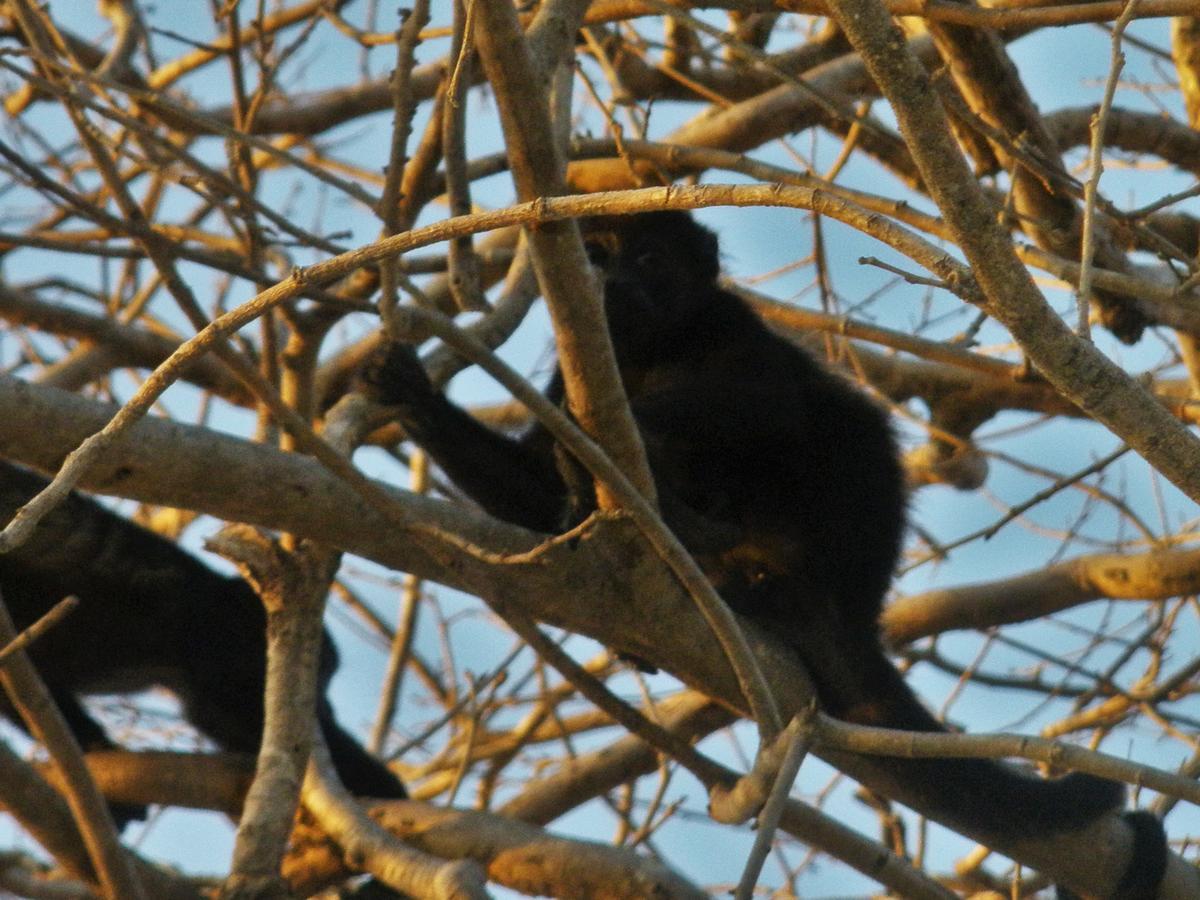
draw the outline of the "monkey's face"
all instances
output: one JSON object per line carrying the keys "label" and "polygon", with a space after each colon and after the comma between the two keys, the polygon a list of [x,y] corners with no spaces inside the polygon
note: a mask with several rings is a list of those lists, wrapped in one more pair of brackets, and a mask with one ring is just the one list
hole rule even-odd
{"label": "monkey's face", "polygon": [[581,223],[589,258],[602,278],[608,323],[620,363],[638,363],[646,353],[662,356],[662,344],[674,330],[685,327],[713,286],[719,270],[715,236],[682,212],[659,212],[627,216],[617,216],[589,219]]}

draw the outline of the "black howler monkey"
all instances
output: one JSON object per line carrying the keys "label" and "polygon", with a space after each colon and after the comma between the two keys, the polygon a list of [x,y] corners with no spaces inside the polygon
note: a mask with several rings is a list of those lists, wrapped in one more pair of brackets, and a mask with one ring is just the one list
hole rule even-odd
{"label": "black howler monkey", "polygon": [[[220,575],[173,543],[117,515],[92,500],[73,494],[42,521],[29,541],[0,557],[0,591],[18,629],[27,627],[68,594],[79,596],[79,607],[31,646],[30,655],[84,750],[106,749],[115,746],[79,701],[80,694],[132,692],[159,685],[178,695],[186,719],[222,749],[254,755],[262,737],[267,621],[261,600],[244,580]],[[326,639],[322,652],[317,716],[341,780],[353,794],[382,798],[406,797],[402,782],[338,725],[324,691],[338,664],[335,647]],[[46,484],[45,479],[0,461],[0,512],[6,519]],[[123,805],[113,810],[121,826],[144,812]],[[6,696],[0,702],[0,712],[20,722]]]}
{"label": "black howler monkey", "polygon": [[[589,257],[602,276],[606,314],[621,377],[661,496],[663,513],[730,607],[788,639],[803,660],[827,712],[850,722],[919,731],[942,731],[940,723],[921,705],[882,650],[877,623],[901,545],[906,510],[903,477],[887,415],[866,396],[766,327],[739,298],[720,288],[717,238],[684,212],[662,212],[582,221]],[[380,400],[397,407],[399,421],[461,489],[497,517],[543,532],[560,531],[577,499],[567,487],[547,432],[537,425],[517,441],[490,431],[433,389],[410,348],[395,344],[381,352],[363,375]],[[1122,806],[1125,789],[1116,783],[1080,773],[1046,781],[988,759],[882,760],[933,809],[982,832],[1029,835],[1074,829]],[[1118,896],[1152,898],[1166,857],[1158,821],[1138,813],[1132,819],[1141,855]],[[556,372],[546,392],[560,402],[562,377]],[[696,530],[697,518],[714,527]]]}

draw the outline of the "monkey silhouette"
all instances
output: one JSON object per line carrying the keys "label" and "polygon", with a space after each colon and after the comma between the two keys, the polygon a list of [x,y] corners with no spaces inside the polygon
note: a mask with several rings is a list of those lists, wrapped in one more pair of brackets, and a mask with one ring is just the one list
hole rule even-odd
{"label": "monkey silhouette", "polygon": [[[219,574],[174,543],[118,515],[91,499],[74,493],[42,521],[28,542],[0,557],[0,593],[18,629],[28,627],[63,597],[74,594],[81,601],[74,611],[32,645],[29,654],[84,751],[107,749],[117,746],[79,700],[82,695],[137,692],[158,685],[177,695],[186,720],[221,749],[254,755],[261,741],[266,658],[266,615],[259,597],[244,580]],[[337,651],[326,635],[320,660],[317,717],[342,782],[355,795],[382,798],[407,797],[402,782],[337,723],[325,692],[338,664]],[[0,513],[7,518],[47,483],[42,477],[0,461]],[[119,804],[112,810],[120,826],[145,814],[143,809]],[[0,701],[0,711],[20,724],[10,700]]]}
{"label": "monkey silhouette", "polygon": [[[728,606],[788,641],[811,674],[820,703],[830,715],[855,723],[915,731],[945,731],[918,700],[883,650],[877,623],[904,538],[906,496],[896,443],[886,413],[858,389],[767,327],[742,300],[719,286],[718,239],[685,212],[660,212],[581,221],[588,255],[603,282],[605,312],[620,376],[652,470],[664,519],[675,530]],[[363,386],[391,407],[410,438],[426,449],[456,485],[495,517],[545,533],[562,530],[590,508],[589,479],[579,477],[540,424],[515,439],[487,428],[432,387],[411,347],[386,343],[362,371]],[[1076,829],[1120,808],[1126,794],[1121,784],[1078,772],[1047,780],[991,759],[879,759],[923,800],[925,807],[985,833],[1029,836]],[[1127,900],[1154,898],[1166,861],[1165,838],[1157,819],[1146,813],[1131,813],[1137,853],[1116,895]],[[563,401],[562,376],[556,371],[545,392],[555,402]]]}

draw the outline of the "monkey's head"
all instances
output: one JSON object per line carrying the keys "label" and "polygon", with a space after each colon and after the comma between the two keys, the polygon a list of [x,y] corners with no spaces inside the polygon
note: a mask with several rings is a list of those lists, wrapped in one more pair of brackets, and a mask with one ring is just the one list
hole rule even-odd
{"label": "monkey's head", "polygon": [[607,318],[619,361],[639,363],[643,350],[662,356],[663,342],[689,324],[698,308],[710,298],[719,270],[717,236],[682,211],[662,211],[625,216],[596,217],[580,221],[589,259],[602,277]]}

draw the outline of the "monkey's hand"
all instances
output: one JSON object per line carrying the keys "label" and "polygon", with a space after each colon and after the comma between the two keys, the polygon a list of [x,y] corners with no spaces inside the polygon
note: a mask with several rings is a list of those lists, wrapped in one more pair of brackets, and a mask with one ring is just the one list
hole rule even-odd
{"label": "monkey's hand", "polygon": [[404,343],[385,340],[368,359],[360,372],[358,389],[380,404],[405,408],[420,408],[440,396],[428,377],[413,347]]}

